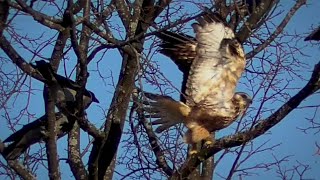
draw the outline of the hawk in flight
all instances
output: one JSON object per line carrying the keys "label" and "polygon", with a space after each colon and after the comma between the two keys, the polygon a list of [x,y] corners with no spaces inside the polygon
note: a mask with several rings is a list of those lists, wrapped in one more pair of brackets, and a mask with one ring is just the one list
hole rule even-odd
{"label": "hawk in flight", "polygon": [[160,46],[162,49],[160,52],[169,57],[175,62],[184,75],[184,79],[182,87],[182,92],[186,92],[186,96],[181,98],[184,102],[176,101],[169,97],[148,93],[144,93],[150,101],[144,103],[150,105],[145,109],[151,117],[156,117],[160,118],[151,124],[161,124],[156,131],[158,133],[178,123],[184,123],[189,129],[185,135],[186,142],[190,144],[195,144],[203,140],[211,140],[210,132],[222,129],[230,125],[239,115],[243,113],[251,102],[251,98],[245,93],[239,92],[235,93],[235,87],[245,67],[245,55],[242,47],[235,37],[234,32],[219,19],[216,14],[207,14],[197,19],[197,23],[192,25],[196,35],[196,39],[184,34],[177,34],[170,32],[164,32],[156,35],[164,40]]}

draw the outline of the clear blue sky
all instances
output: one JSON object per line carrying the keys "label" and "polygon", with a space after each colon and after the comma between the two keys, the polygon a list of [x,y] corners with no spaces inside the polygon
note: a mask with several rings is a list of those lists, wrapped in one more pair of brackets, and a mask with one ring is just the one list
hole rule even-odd
{"label": "clear blue sky", "polygon": [[[320,143],[320,134],[314,134],[314,132],[304,133],[297,128],[306,127],[310,125],[306,118],[311,116],[313,111],[310,109],[296,110],[290,114],[267,134],[254,140],[254,148],[267,141],[266,148],[281,143],[272,152],[260,153],[253,156],[241,167],[244,168],[253,166],[257,163],[262,162],[272,162],[274,156],[280,159],[285,156],[292,155],[288,161],[282,163],[282,168],[290,169],[299,162],[303,164],[309,164],[311,169],[307,173],[307,178],[316,179],[320,176],[320,156],[315,154],[316,149],[315,142]],[[108,106],[113,95],[113,83],[117,82],[118,71],[121,65],[120,61],[121,57],[118,52],[114,50],[110,50],[99,64],[99,71],[104,72],[105,82],[98,78],[97,68],[97,64],[94,62],[89,65],[90,75],[88,81],[87,88],[95,93],[101,104],[92,104],[87,111],[89,119],[98,126],[102,125],[104,118],[104,113],[102,110]],[[311,5],[301,8],[291,21],[286,29],[287,32],[300,34],[310,32],[311,25],[318,26],[320,23],[320,16],[319,12],[320,6],[320,2],[316,0],[312,0],[307,3]],[[27,34],[32,37],[41,35],[44,32],[44,39],[53,35],[51,31],[44,29],[36,23],[32,24],[29,18],[20,16],[16,19],[15,24],[21,34]],[[152,58],[159,62],[161,70],[166,77],[173,83],[173,85],[179,88],[182,79],[181,74],[175,66],[165,57],[161,55],[157,55]],[[41,117],[44,113],[42,94],[42,83],[32,80],[33,94],[29,100],[30,104],[28,109],[30,113],[35,113],[35,117]],[[320,46],[314,45],[314,46],[301,40],[297,42],[297,47],[307,46],[302,51],[311,57],[301,57],[308,66],[311,72],[314,64],[320,61]],[[224,176],[226,176],[234,159],[234,156],[229,155],[216,167],[216,172]],[[246,177],[245,179],[276,179],[277,175],[274,166],[273,169],[268,171],[262,170],[253,171],[259,173],[259,176]],[[10,113],[17,114],[14,110],[25,105],[27,101],[26,94],[18,97],[17,102]],[[63,179],[74,179],[70,177],[69,166],[65,163],[61,163]],[[303,105],[319,104],[320,98],[319,94],[309,98]],[[296,79],[290,83],[290,87],[302,87],[307,82]],[[61,158],[67,157],[66,150],[66,143],[59,143],[59,152],[61,152]],[[294,1],[290,0],[283,1],[281,9],[286,10],[290,7]],[[20,48],[19,53],[24,56],[27,61],[31,59],[30,53]],[[0,137],[3,141],[9,134],[8,128],[0,132]],[[229,128],[218,133],[218,136],[231,133],[233,130]],[[52,47],[47,47],[43,52],[44,56],[49,57]],[[310,72],[305,72],[300,72],[307,80],[310,76]],[[71,60],[75,59],[73,55],[68,56],[72,65],[76,62]],[[6,127],[6,121],[2,120],[0,123],[0,127]],[[293,95],[298,91],[295,88],[287,93]],[[45,174],[39,174],[39,178],[44,179],[48,176]],[[86,144],[86,136],[83,136],[82,147]],[[8,65],[7,70],[14,68],[14,65]],[[269,104],[266,106],[279,106],[279,104]],[[178,99],[178,94],[176,93],[174,98]],[[4,111],[0,110],[1,115],[4,115]],[[320,115],[318,114],[317,120],[320,121]],[[221,179],[218,175],[214,179]],[[300,179],[296,175],[293,179]],[[185,9],[190,8],[188,4]],[[72,69],[67,69],[68,73]],[[267,117],[267,114],[261,118]],[[295,41],[290,44],[294,45]],[[1,55],[4,52],[0,51]],[[102,57],[102,54],[97,55]],[[115,179],[119,178],[117,175]],[[72,67],[68,65],[68,68]],[[238,179],[238,177],[233,178]]]}

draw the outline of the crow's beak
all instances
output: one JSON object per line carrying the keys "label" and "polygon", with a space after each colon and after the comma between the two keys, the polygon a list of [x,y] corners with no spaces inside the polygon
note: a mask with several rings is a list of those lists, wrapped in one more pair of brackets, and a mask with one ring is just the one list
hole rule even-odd
{"label": "crow's beak", "polygon": [[100,103],[98,99],[96,98],[94,93],[90,91],[88,92],[90,93],[92,100],[92,102]]}

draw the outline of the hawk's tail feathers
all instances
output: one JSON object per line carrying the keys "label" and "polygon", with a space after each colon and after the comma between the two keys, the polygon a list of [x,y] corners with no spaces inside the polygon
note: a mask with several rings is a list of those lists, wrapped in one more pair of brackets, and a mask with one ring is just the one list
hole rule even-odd
{"label": "hawk's tail feathers", "polygon": [[153,125],[160,125],[156,130],[157,133],[160,133],[165,130],[177,124],[182,123],[183,123],[190,112],[190,107],[179,101],[175,101],[175,100],[168,96],[163,96],[145,92],[144,94],[149,100],[150,101],[146,100],[142,102],[148,107],[144,107],[144,111],[148,114],[144,115],[147,117],[154,118],[159,118],[151,123]]}

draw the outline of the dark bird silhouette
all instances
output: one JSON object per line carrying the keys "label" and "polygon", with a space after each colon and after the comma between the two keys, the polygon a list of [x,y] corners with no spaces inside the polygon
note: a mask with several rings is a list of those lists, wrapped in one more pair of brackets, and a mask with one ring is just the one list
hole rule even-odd
{"label": "dark bird silhouette", "polygon": [[[47,116],[45,115],[30,123],[25,125],[19,130],[14,133],[4,140],[4,143],[11,143],[6,147],[2,153],[2,155],[8,159],[16,159],[32,145],[34,144],[45,140],[46,136]],[[70,122],[64,114],[60,112],[55,113],[56,119],[56,129],[58,129],[58,137],[61,137],[67,134],[70,130],[72,128],[73,122]]]}
{"label": "dark bird silhouette", "polygon": [[[52,68],[51,65],[43,60],[39,61],[35,61],[36,65],[31,65],[37,70],[38,70],[41,75],[46,79],[46,83],[51,90],[55,91],[57,95],[57,97],[55,97],[56,102],[56,106],[57,106],[59,110],[64,109],[66,108],[70,110],[77,107],[76,99],[76,95],[78,91],[80,91],[81,87],[80,85],[73,81],[67,78],[62,76],[55,73]],[[94,93],[86,89],[83,92],[83,105],[84,109],[87,109],[93,101],[94,102],[99,103],[99,100],[96,98]],[[47,96],[47,93],[45,91],[44,96]]]}
{"label": "dark bird silhouette", "polygon": [[[72,127],[74,122],[74,118],[68,113],[73,113],[77,112],[76,92],[81,88],[78,84],[71,80],[55,73],[54,72],[50,64],[42,60],[43,61],[36,61],[36,65],[32,65],[46,80],[45,82],[52,91],[56,91],[57,97],[55,97],[56,105],[60,111],[60,112],[55,113],[56,117],[56,129],[58,129],[58,137],[64,136]],[[10,143],[4,150],[2,154],[8,159],[15,159],[19,157],[26,149],[32,145],[45,139],[46,138],[47,116],[46,114],[38,119],[22,127],[22,128],[11,135],[3,143]],[[98,99],[95,97],[94,93],[86,89],[85,89],[83,93],[83,106],[86,110],[90,105],[93,102],[99,103]],[[46,96],[47,92],[44,92],[44,96]],[[67,111],[67,113],[63,113]]]}
{"label": "dark bird silhouette", "polygon": [[316,41],[320,41],[320,27],[317,28],[313,31],[312,31],[310,35],[309,35],[303,40],[306,41],[315,40]]}

